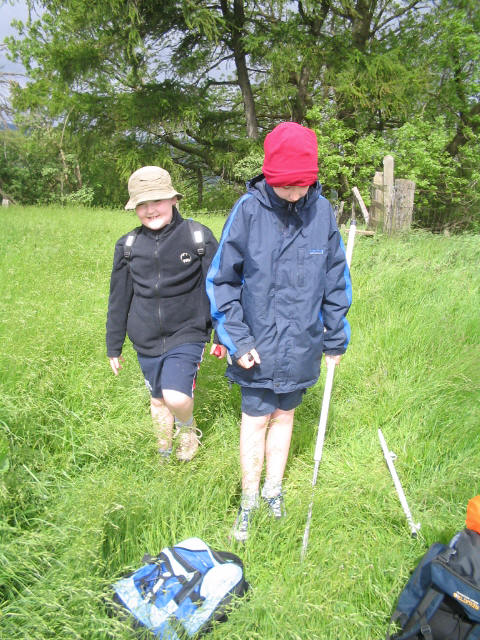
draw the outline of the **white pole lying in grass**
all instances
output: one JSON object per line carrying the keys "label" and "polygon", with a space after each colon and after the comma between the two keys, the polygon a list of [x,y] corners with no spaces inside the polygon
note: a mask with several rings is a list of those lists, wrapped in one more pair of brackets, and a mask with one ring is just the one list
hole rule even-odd
{"label": "white pole lying in grass", "polygon": [[397,493],[411,531],[411,536],[416,537],[421,525],[418,523],[414,523],[403,489],[394,465],[394,460],[396,459],[396,455],[391,451],[389,451],[381,429],[379,427],[378,431],[378,435],[386,462],[393,480]]}
{"label": "white pole lying in grass", "polygon": [[[304,559],[308,543],[312,513],[313,509],[314,488],[316,484],[319,465],[322,455],[326,429],[331,393],[336,365],[333,362],[327,366],[327,371],[318,430],[314,456],[315,465],[312,480],[312,494],[307,517],[307,521],[304,533],[301,555],[301,559]],[[356,227],[356,220],[352,219],[349,230],[346,253],[346,259],[348,267],[350,267],[355,237]]]}

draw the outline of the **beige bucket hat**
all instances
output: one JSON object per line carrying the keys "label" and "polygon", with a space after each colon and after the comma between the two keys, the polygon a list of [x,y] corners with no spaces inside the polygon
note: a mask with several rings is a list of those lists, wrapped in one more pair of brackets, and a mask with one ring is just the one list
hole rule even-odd
{"label": "beige bucket hat", "polygon": [[168,199],[176,197],[180,199],[184,196],[177,192],[173,187],[170,174],[165,170],[156,166],[145,166],[135,171],[130,177],[128,183],[128,190],[130,198],[125,207],[126,210],[134,210],[137,205],[147,201]]}

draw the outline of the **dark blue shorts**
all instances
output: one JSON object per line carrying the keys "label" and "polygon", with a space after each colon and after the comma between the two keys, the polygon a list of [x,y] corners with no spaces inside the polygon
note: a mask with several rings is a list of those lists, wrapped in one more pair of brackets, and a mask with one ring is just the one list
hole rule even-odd
{"label": "dark blue shorts", "polygon": [[255,417],[270,415],[277,409],[288,411],[295,408],[300,405],[306,389],[302,389],[288,393],[282,393],[278,394],[269,389],[261,388],[241,387],[242,401],[241,406],[242,412],[250,416]]}
{"label": "dark blue shorts", "polygon": [[169,389],[181,392],[188,396],[193,397],[197,373],[202,360],[205,343],[186,343],[173,348],[161,356],[148,356],[137,353],[138,360],[145,379],[145,383],[153,398],[163,398],[162,389]]}

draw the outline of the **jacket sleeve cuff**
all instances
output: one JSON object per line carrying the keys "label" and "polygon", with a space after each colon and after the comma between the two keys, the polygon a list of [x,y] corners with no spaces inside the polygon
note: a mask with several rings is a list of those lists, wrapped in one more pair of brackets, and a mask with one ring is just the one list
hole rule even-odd
{"label": "jacket sleeve cuff", "polygon": [[234,354],[232,354],[232,358],[238,360],[244,355],[250,351],[254,348],[255,348],[255,345],[252,341],[252,343],[245,345],[240,346]]}
{"label": "jacket sleeve cuff", "polygon": [[324,351],[324,355],[334,356],[337,355],[343,355],[346,351],[346,349],[325,349]]}
{"label": "jacket sleeve cuff", "polygon": [[107,350],[107,356],[108,358],[112,358],[117,357],[117,358],[121,356],[122,352],[121,350]]}

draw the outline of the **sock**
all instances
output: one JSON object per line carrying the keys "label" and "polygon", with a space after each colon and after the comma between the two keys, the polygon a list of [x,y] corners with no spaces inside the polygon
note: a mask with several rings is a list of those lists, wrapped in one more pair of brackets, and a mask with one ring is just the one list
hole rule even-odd
{"label": "sock", "polygon": [[193,424],[193,413],[192,415],[188,420],[184,421],[179,420],[176,416],[173,422],[175,422],[175,426],[180,428],[185,427],[191,427]]}
{"label": "sock", "polygon": [[276,497],[282,493],[282,483],[277,481],[270,481],[266,479],[262,489],[262,494],[261,494],[263,498],[272,498]]}
{"label": "sock", "polygon": [[241,503],[241,509],[251,509],[258,508],[259,504],[259,496],[258,492],[251,493],[249,492],[242,492]]}

